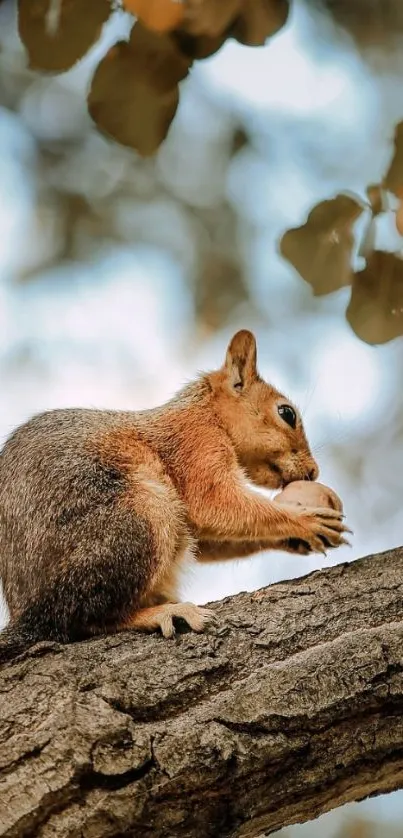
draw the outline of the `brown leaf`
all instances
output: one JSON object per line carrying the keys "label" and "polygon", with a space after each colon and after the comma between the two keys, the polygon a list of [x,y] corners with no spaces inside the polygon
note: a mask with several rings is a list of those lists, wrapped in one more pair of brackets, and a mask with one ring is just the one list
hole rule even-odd
{"label": "brown leaf", "polygon": [[403,260],[393,254],[375,250],[368,259],[366,269],[356,273],[353,279],[353,285],[351,299],[346,314],[347,319],[357,336],[369,344],[383,344],[403,334]]}
{"label": "brown leaf", "polygon": [[289,12],[289,0],[243,0],[242,5],[242,11],[230,33],[241,43],[251,46],[257,46],[264,45],[268,37],[274,34],[286,23]]}
{"label": "brown leaf", "polygon": [[352,226],[363,210],[358,202],[346,195],[339,195],[335,198],[320,203],[312,209],[305,224],[299,227],[287,231],[283,236],[280,243],[280,252],[312,287],[314,295],[327,294],[352,283],[351,257],[354,244]]}
{"label": "brown leaf", "polygon": [[29,67],[32,69],[57,73],[67,71],[84,56],[99,39],[103,26],[111,14],[111,0],[98,0],[91,2],[87,0],[60,0],[60,12],[52,17],[51,0],[18,0],[18,28],[20,37],[28,53]]}
{"label": "brown leaf", "polygon": [[169,36],[157,35],[136,23],[129,43],[120,42],[114,46],[100,63],[94,74],[88,98],[89,113],[99,128],[119,142],[135,149],[144,157],[155,153],[166,136],[177,109],[179,98],[178,82],[186,76],[191,62],[180,54]]}
{"label": "brown leaf", "polygon": [[399,122],[396,127],[394,138],[394,154],[388,170],[383,182],[385,188],[399,197],[403,197],[403,122]]}

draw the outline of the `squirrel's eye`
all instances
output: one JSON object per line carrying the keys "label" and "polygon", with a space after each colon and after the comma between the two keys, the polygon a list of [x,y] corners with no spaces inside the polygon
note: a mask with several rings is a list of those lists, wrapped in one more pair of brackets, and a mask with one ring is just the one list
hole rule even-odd
{"label": "squirrel's eye", "polygon": [[296,428],[297,418],[295,410],[289,405],[285,404],[278,406],[278,412],[281,417],[290,427],[294,429]]}

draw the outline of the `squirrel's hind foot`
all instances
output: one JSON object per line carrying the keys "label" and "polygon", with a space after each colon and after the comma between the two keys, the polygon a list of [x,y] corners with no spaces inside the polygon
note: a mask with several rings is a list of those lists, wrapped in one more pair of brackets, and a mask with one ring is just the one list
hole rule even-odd
{"label": "squirrel's hind foot", "polygon": [[209,623],[215,622],[216,618],[214,612],[191,603],[165,603],[160,605],[142,609],[135,614],[123,625],[119,628],[124,629],[135,629],[147,631],[153,631],[160,628],[162,635],[166,638],[172,638],[175,633],[174,618],[182,618],[190,627],[193,631],[202,632]]}

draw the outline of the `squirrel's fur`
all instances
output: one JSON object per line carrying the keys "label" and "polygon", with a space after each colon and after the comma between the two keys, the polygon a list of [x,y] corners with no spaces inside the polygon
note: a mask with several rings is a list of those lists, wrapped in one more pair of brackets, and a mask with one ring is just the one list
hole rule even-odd
{"label": "squirrel's fur", "polygon": [[161,408],[131,413],[80,409],[55,410],[35,417],[12,433],[0,456],[0,574],[12,622],[0,637],[0,661],[10,658],[42,639],[65,643],[129,627],[149,630],[160,627],[166,637],[173,633],[173,617],[183,617],[193,629],[201,631],[210,614],[193,604],[177,604],[178,572],[187,553],[205,561],[247,555],[266,548],[297,549],[297,544],[304,545],[303,552],[323,551],[323,537],[333,547],[343,542],[344,526],[339,513],[332,510],[313,510],[275,505],[247,484],[276,488],[295,479],[317,479],[318,469],[309,449],[300,417],[293,429],[278,412],[278,406],[288,402],[280,393],[261,379],[256,368],[256,344],[252,333],[242,330],[232,338],[222,369],[201,376]]}

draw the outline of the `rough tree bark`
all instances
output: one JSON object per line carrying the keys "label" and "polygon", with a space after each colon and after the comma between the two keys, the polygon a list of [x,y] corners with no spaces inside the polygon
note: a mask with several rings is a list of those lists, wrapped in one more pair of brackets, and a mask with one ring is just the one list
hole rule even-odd
{"label": "rough tree bark", "polygon": [[290,823],[307,820],[345,802],[403,787],[403,552],[401,548],[258,591],[233,597],[214,605],[220,624],[205,635],[178,634],[173,641],[128,632],[63,648],[50,644],[39,646],[3,670],[0,679],[0,835],[9,838],[140,836],[147,838],[195,838],[223,837],[257,838]]}

